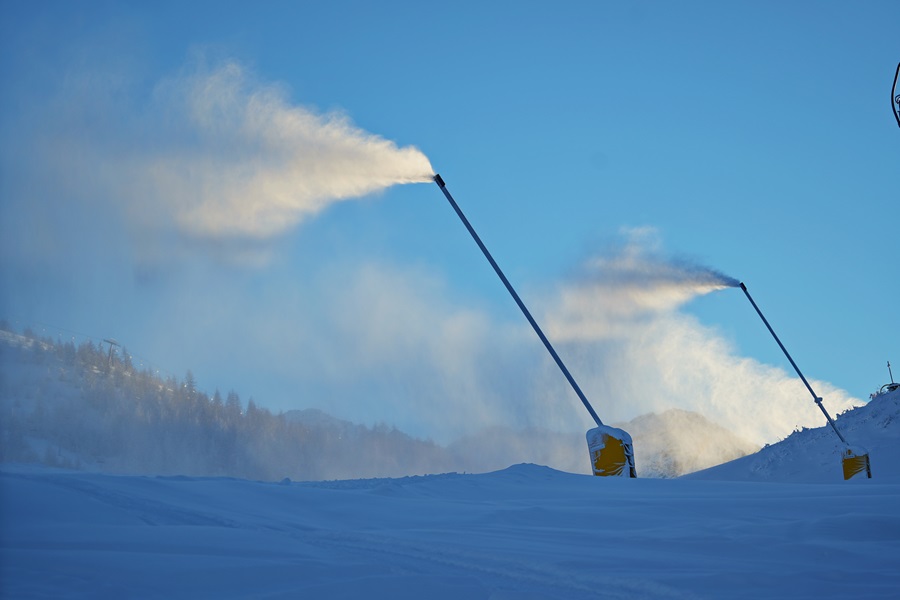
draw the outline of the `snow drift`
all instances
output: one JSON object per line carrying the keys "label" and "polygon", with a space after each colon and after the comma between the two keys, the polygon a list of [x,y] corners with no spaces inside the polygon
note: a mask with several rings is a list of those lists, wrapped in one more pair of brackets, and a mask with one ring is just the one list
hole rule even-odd
{"label": "snow drift", "polygon": [[307,483],[100,475],[8,466],[0,468],[0,597],[293,598],[565,599],[832,598],[878,599],[891,597],[900,586],[896,558],[900,552],[900,485],[788,484],[606,478],[568,474],[535,465],[519,465],[495,473]]}

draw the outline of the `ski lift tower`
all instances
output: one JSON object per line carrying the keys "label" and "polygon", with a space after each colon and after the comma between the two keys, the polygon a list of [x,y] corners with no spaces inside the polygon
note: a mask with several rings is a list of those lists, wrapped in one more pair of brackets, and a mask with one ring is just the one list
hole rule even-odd
{"label": "ski lift tower", "polygon": [[111,366],[111,359],[114,346],[119,347],[120,345],[115,339],[111,338],[105,338],[102,342],[109,344],[108,361],[108,366]]}

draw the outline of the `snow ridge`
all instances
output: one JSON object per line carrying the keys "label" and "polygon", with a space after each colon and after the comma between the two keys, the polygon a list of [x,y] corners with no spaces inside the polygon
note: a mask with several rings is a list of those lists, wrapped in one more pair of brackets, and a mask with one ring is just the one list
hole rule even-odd
{"label": "snow ridge", "polygon": [[[765,447],[755,454],[702,471],[684,476],[695,479],[743,481],[816,482],[842,482],[841,459],[843,445],[828,424],[819,427],[799,429],[780,442]],[[870,456],[873,482],[900,482],[900,389],[875,395],[867,404],[847,411],[837,416],[836,425],[850,444],[866,449]],[[850,481],[857,482],[866,478],[857,475]]]}

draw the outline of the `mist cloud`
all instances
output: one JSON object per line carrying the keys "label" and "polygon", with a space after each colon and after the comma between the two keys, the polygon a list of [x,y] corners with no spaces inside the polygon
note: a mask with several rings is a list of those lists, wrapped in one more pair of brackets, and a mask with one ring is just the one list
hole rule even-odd
{"label": "mist cloud", "polygon": [[697,296],[738,285],[737,280],[713,269],[685,260],[675,260],[661,254],[657,231],[651,227],[623,229],[626,239],[625,243],[586,260],[576,275],[560,287],[554,310],[548,314],[548,326],[555,338],[563,340],[591,340],[630,334],[635,323],[678,308]]}
{"label": "mist cloud", "polygon": [[[345,418],[371,423],[382,421],[397,424],[401,429],[445,443],[488,427],[543,428],[575,435],[578,441],[593,422],[514,305],[498,315],[455,295],[439,273],[390,264],[369,262],[335,270],[313,283],[324,307],[315,315],[295,315],[303,324],[286,323],[289,306],[265,311],[279,316],[278,326],[269,329],[270,340],[302,330],[281,368],[320,381],[329,392],[327,401],[316,406]],[[604,422],[621,423],[647,413],[678,409],[694,411],[751,443],[761,445],[783,439],[797,427],[822,426],[822,418],[799,379],[782,369],[742,356],[726,337],[682,310],[687,292],[672,293],[671,277],[657,289],[666,301],[647,300],[630,312],[619,306],[605,312],[607,297],[589,296],[596,288],[571,279],[557,283],[555,292],[542,299],[526,298],[527,303],[545,307],[537,321],[556,325],[549,337]],[[825,399],[826,408],[834,415],[861,402],[826,382],[813,379],[812,384]],[[572,287],[595,309],[590,313],[577,313],[577,323],[567,323],[568,309],[563,300]],[[717,447],[685,436],[681,454],[702,451],[709,464],[714,464]],[[649,259],[650,254],[664,260],[664,254],[630,239],[628,252]],[[589,258],[585,264],[614,264],[621,253],[621,248]],[[707,292],[712,284],[701,276],[693,295]],[[583,326],[587,330],[578,335],[558,336],[559,331],[576,331]],[[642,294],[652,296],[653,286],[645,283]],[[597,284],[597,272],[587,268],[592,283]],[[650,272],[669,271],[664,264]]]}
{"label": "mist cloud", "polygon": [[[626,231],[627,243],[587,260],[578,276],[560,284],[554,298],[548,304],[546,319],[551,333],[583,387],[593,393],[595,408],[605,421],[626,421],[640,414],[677,408],[695,411],[753,443],[760,445],[782,439],[797,426],[819,426],[821,417],[799,379],[782,370],[739,355],[733,345],[717,331],[700,323],[695,317],[677,310],[695,297],[738,285],[735,279],[691,262],[667,259],[659,250],[658,236],[652,229]],[[861,403],[822,381],[813,382],[833,415]]]}

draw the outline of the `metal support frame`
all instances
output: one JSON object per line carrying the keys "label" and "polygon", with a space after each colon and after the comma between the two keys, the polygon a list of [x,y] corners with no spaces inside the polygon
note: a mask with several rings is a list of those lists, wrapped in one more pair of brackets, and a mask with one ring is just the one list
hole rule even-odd
{"label": "metal support frame", "polygon": [[790,362],[794,369],[805,385],[811,394],[815,402],[827,419],[832,428],[844,444],[849,446],[849,444],[840,432],[832,418],[825,408],[822,403],[823,399],[816,394],[807,380],[800,370],[795,362],[782,343],[765,317],[749,293],[744,283],[740,282],[740,287],[752,305],[783,352]]}
{"label": "metal support frame", "polygon": [[604,426],[599,417],[549,341],[486,247],[447,189],[443,180],[439,174],[434,174],[434,180],[437,184],[468,231],[501,280],[508,291],[554,360],[577,395],[598,426]]}

